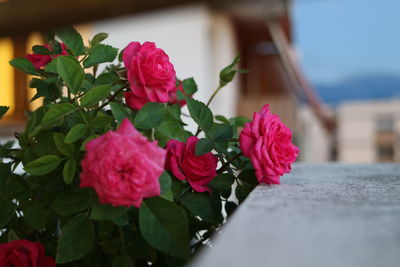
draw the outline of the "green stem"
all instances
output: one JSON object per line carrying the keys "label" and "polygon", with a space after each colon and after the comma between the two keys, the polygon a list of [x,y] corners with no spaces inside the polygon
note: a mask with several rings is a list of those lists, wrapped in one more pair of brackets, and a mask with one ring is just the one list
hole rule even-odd
{"label": "green stem", "polygon": [[217,173],[219,174],[223,172],[228,169],[228,168],[230,164],[241,156],[242,156],[242,153],[238,153],[240,154],[237,154],[221,166],[220,169],[218,169]]}
{"label": "green stem", "polygon": [[218,93],[224,86],[220,86],[222,85],[218,86],[217,88],[213,93],[208,101],[206,105],[208,106],[210,105],[212,101]]}
{"label": "green stem", "polygon": [[106,106],[112,101],[122,92],[123,92],[124,89],[126,89],[126,87],[123,87],[121,88],[115,92],[112,96],[109,97],[107,101],[106,101],[100,106],[95,110],[95,114],[96,113],[100,110]]}

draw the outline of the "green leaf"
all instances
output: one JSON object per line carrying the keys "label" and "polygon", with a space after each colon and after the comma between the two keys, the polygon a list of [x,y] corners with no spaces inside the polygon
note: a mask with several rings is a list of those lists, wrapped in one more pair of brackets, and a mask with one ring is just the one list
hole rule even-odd
{"label": "green leaf", "polygon": [[73,94],[76,94],[80,89],[84,80],[85,76],[84,70],[82,68],[79,63],[74,57],[70,56],[60,56],[58,57],[57,58],[57,71],[58,73],[64,81]]}
{"label": "green leaf", "polygon": [[167,112],[163,122],[161,124],[157,129],[160,133],[172,139],[175,139],[182,142],[186,142],[186,140],[190,135],[185,131],[183,127],[183,123],[179,120],[175,118],[168,112]]}
{"label": "green leaf", "polygon": [[246,197],[251,193],[251,191],[254,189],[255,185],[247,184],[249,183],[241,183],[243,184],[238,184],[235,190],[235,194],[237,199],[238,199],[239,203],[240,203],[247,198]]}
{"label": "green leaf", "polygon": [[230,125],[223,124],[221,125],[214,125],[208,133],[209,138],[215,142],[220,143],[228,142],[233,136],[233,127]]}
{"label": "green leaf", "polygon": [[120,123],[121,123],[124,118],[128,118],[129,116],[128,112],[126,110],[121,104],[112,102],[111,104],[110,102],[110,107],[113,115],[116,120]]}
{"label": "green leaf", "polygon": [[68,184],[72,183],[73,180],[75,175],[76,169],[76,165],[77,165],[75,160],[73,159],[69,159],[65,164],[63,170],[63,178],[66,184]]}
{"label": "green leaf", "polygon": [[87,127],[85,124],[77,124],[69,131],[65,138],[65,143],[71,144],[79,139],[86,133]]}
{"label": "green leaf", "polygon": [[188,97],[186,99],[187,104],[190,114],[193,119],[200,127],[203,131],[207,132],[211,127],[213,123],[213,116],[211,110],[203,103]]}
{"label": "green leaf", "polygon": [[58,150],[59,151],[63,154],[67,156],[69,156],[73,155],[74,151],[75,148],[73,144],[67,144],[64,142],[65,138],[65,137],[63,134],[55,132],[54,134],[53,132],[53,139],[56,146]]}
{"label": "green leaf", "polygon": [[215,219],[212,200],[211,199],[208,193],[188,192],[181,197],[180,200],[184,207],[188,209],[190,213],[191,213],[195,216],[199,216],[202,219],[207,222],[214,223]]}
{"label": "green leaf", "polygon": [[160,125],[164,119],[165,115],[165,105],[161,103],[148,102],[140,109],[135,118],[134,123],[135,127],[138,128],[145,129],[149,129],[154,128]]}
{"label": "green leaf", "polygon": [[44,70],[46,71],[44,72],[54,73],[58,73],[57,70],[57,64],[58,58],[54,58],[51,62],[46,65]]}
{"label": "green leaf", "polygon": [[65,263],[83,258],[92,248],[94,243],[95,235],[94,228],[92,222],[87,218],[85,214],[78,214],[67,222],[67,223],[62,229],[62,233],[58,240],[56,260],[57,264]]}
{"label": "green leaf", "polygon": [[91,47],[93,47],[105,40],[107,37],[108,39],[108,34],[103,32],[99,33],[97,33],[92,39],[90,42]]}
{"label": "green leaf", "polygon": [[94,203],[92,209],[90,216],[91,219],[96,220],[112,220],[122,216],[123,215],[127,212],[128,208],[124,206],[116,207],[113,206],[109,204],[104,204]]}
{"label": "green leaf", "polygon": [[58,156],[52,155],[48,155],[46,156],[45,156],[30,162],[24,167],[24,170],[30,174],[36,176],[44,175],[48,173],[49,173],[57,168],[61,161],[61,160]]}
{"label": "green leaf", "polygon": [[32,50],[34,54],[43,55],[50,55],[51,53],[51,51],[45,47],[41,45],[34,45],[32,48]]}
{"label": "green leaf", "polygon": [[235,68],[235,67],[240,61],[240,57],[241,56],[237,55],[231,64],[224,68],[220,73],[220,87],[222,87],[232,81],[238,71]]}
{"label": "green leaf", "polygon": [[67,47],[67,48],[71,50],[74,56],[78,56],[84,54],[85,49],[82,37],[81,36],[73,27],[69,27],[67,28],[61,29],[57,31],[56,32],[57,35],[61,40]]}
{"label": "green leaf", "polygon": [[182,81],[182,85],[184,89],[186,95],[188,96],[193,95],[196,91],[197,93],[197,85],[194,79],[193,78],[189,78]]}
{"label": "green leaf", "polygon": [[9,222],[15,214],[16,205],[11,202],[11,201],[0,198],[0,228],[4,228]]}
{"label": "green leaf", "polygon": [[110,73],[101,73],[97,78],[95,82],[95,85],[110,84],[117,82],[119,78],[115,75]]}
{"label": "green leaf", "polygon": [[111,62],[115,59],[118,54],[118,49],[115,48],[111,46],[102,44],[97,44],[89,50],[89,56],[83,62],[83,67],[88,68],[101,63],[107,62]]}
{"label": "green leaf", "polygon": [[2,117],[6,114],[10,107],[4,106],[0,106],[0,119],[2,119]]}
{"label": "green leaf", "polygon": [[196,149],[195,152],[196,156],[200,156],[209,152],[212,151],[213,147],[212,141],[211,143],[208,139],[205,138],[201,138],[196,145]]}
{"label": "green leaf", "polygon": [[86,107],[90,107],[98,104],[100,100],[104,100],[107,96],[109,96],[111,90],[111,86],[109,85],[100,85],[91,89],[82,97],[81,102],[81,106]]}
{"label": "green leaf", "polygon": [[91,135],[85,139],[82,143],[80,150],[81,151],[86,151],[86,144],[90,141],[100,136],[95,134],[93,135]]}
{"label": "green leaf", "polygon": [[95,118],[90,122],[90,126],[94,128],[102,128],[108,126],[112,123],[113,119],[111,116],[105,115],[101,113],[98,113],[98,116]]}
{"label": "green leaf", "polygon": [[13,241],[18,240],[20,239],[14,231],[15,230],[10,229],[9,233],[8,234],[8,242],[9,242]]}
{"label": "green leaf", "polygon": [[139,212],[139,228],[144,239],[155,248],[169,255],[181,258],[187,258],[190,256],[189,245],[188,220],[186,215],[183,209],[167,200],[156,197],[147,199],[143,202]]}
{"label": "green leaf", "polygon": [[40,230],[44,229],[47,221],[48,212],[41,203],[33,203],[24,207],[23,212],[24,216],[23,217],[24,221],[35,230]]}
{"label": "green leaf", "polygon": [[119,255],[113,258],[112,267],[134,267],[134,264],[132,260],[129,255]]}
{"label": "green leaf", "polygon": [[232,214],[236,209],[237,208],[237,204],[233,203],[235,202],[227,201],[225,204],[225,210],[228,216]]}
{"label": "green leaf", "polygon": [[38,75],[38,73],[34,66],[28,59],[24,57],[19,57],[21,58],[16,58],[10,61],[9,63],[14,67],[28,74],[34,75]]}
{"label": "green leaf", "polygon": [[235,177],[231,174],[225,173],[226,174],[221,174],[215,177],[209,184],[212,188],[220,192],[221,194],[224,198],[228,198],[230,196],[233,182],[234,182]]}
{"label": "green leaf", "polygon": [[238,177],[238,179],[251,185],[258,185],[259,183],[257,179],[255,174],[255,170],[253,169],[249,169],[251,170],[245,170],[240,173]]}
{"label": "green leaf", "polygon": [[235,125],[238,127],[244,127],[245,124],[251,121],[249,118],[242,116],[238,116],[234,118]]}
{"label": "green leaf", "polygon": [[87,190],[82,192],[62,192],[57,198],[52,206],[51,206],[54,211],[59,214],[63,216],[67,216],[84,210],[90,207],[92,200],[91,194],[89,194]]}
{"label": "green leaf", "polygon": [[75,111],[76,109],[77,108],[73,105],[68,103],[62,103],[60,104],[55,104],[50,107],[43,117],[42,122],[43,123],[48,124],[53,122],[60,118],[65,116]]}
{"label": "green leaf", "polygon": [[56,40],[51,40],[51,44],[53,49],[53,53],[54,55],[58,55],[62,53],[62,47],[60,43]]}
{"label": "green leaf", "polygon": [[225,117],[221,115],[217,115],[216,114],[215,119],[226,124],[230,124],[230,121]]}
{"label": "green leaf", "polygon": [[160,197],[161,197],[168,200],[173,200],[173,195],[171,190],[172,182],[171,178],[167,171],[164,171],[160,177],[159,180],[161,189],[161,193]]}

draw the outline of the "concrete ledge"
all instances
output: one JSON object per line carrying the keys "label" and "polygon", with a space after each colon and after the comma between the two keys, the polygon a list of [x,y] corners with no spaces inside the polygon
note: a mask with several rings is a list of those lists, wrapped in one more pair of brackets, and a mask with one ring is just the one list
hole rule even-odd
{"label": "concrete ledge", "polygon": [[291,173],[281,179],[282,184],[277,186],[260,186],[256,188],[223,228],[221,234],[214,237],[213,248],[204,250],[191,267],[241,267],[246,266],[259,267],[311,267],[315,266],[334,267],[373,267],[400,266],[400,164],[375,164],[371,165],[353,164],[296,164]]}

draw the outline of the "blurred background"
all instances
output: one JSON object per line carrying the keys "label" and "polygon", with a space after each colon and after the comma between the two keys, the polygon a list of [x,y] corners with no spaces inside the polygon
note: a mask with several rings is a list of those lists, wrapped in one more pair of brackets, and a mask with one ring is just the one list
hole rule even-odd
{"label": "blurred background", "polygon": [[219,70],[231,62],[237,53],[241,54],[242,60],[241,67],[250,70],[248,74],[241,75],[218,96],[212,106],[215,113],[230,117],[237,115],[251,116],[266,103],[270,104],[272,111],[279,114],[282,119],[293,131],[295,142],[301,149],[300,161],[311,162],[339,161],[344,162],[383,162],[400,161],[400,37],[398,33],[400,2],[396,0],[217,0],[210,1],[187,0],[0,0],[0,104],[12,107],[0,124],[0,142],[12,138],[14,133],[23,130],[26,110],[34,110],[41,101],[29,102],[34,93],[28,86],[28,77],[10,67],[8,61],[15,57],[20,57],[30,53],[32,45],[44,43],[39,32],[73,24],[87,41],[97,32],[107,32],[110,36],[106,43],[122,49],[131,41],[153,41],[169,55],[179,78],[194,77],[199,87],[196,97],[205,102],[217,86]]}

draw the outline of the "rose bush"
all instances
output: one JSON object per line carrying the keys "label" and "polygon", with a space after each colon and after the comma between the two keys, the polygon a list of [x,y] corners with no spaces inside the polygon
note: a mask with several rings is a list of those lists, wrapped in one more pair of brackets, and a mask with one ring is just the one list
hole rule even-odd
{"label": "rose bush", "polygon": [[41,243],[37,242],[33,242],[26,240],[16,240],[6,243],[0,245],[0,267],[56,267],[54,259],[45,255],[44,247]]}
{"label": "rose bush", "polygon": [[291,141],[292,136],[291,131],[287,126],[282,123],[278,115],[270,113],[269,105],[264,105],[260,112],[255,112],[251,122],[246,123],[240,135],[240,147],[244,155],[250,158],[253,165],[256,171],[256,177],[260,183],[273,184],[280,184],[280,176],[291,171],[291,164],[295,161],[300,151]]}
{"label": "rose bush", "polygon": [[[47,54],[41,54],[35,53],[27,54],[26,57],[34,66],[37,70],[38,70],[50,63],[52,59],[57,57],[61,55],[68,55],[65,44],[62,43],[60,44],[61,48],[61,52],[57,54],[53,55]],[[46,44],[42,46],[50,52],[48,53],[54,52],[54,50],[50,48],[50,44]]]}
{"label": "rose bush", "polygon": [[[47,34],[47,45],[32,47],[38,61],[24,57],[13,59],[10,64],[33,77],[28,85],[37,92],[32,99],[42,99],[43,105],[35,111],[27,112],[28,119],[24,131],[16,134],[16,142],[0,143],[0,266],[54,266],[53,257],[57,264],[65,267],[154,266],[181,267],[205,245],[209,244],[211,235],[220,229],[223,222],[259,183],[278,183],[280,175],[288,172],[299,151],[291,142],[291,132],[266,106],[254,115],[253,121],[240,117],[228,118],[213,114],[209,106],[216,94],[227,84],[233,80],[238,71],[238,57],[220,72],[219,83],[206,104],[192,97],[198,89],[194,78],[178,80],[174,68],[165,52],[150,42],[131,42],[118,56],[118,49],[103,43],[108,35],[103,33],[96,34],[85,48],[81,35],[71,27]],[[195,132],[189,132],[188,121],[198,126]],[[7,111],[9,107],[0,107],[0,119]],[[16,171],[22,165],[24,172]],[[183,104],[187,114],[182,112]]]}

